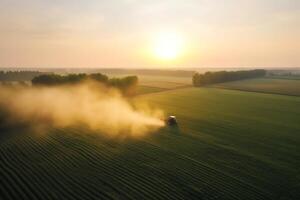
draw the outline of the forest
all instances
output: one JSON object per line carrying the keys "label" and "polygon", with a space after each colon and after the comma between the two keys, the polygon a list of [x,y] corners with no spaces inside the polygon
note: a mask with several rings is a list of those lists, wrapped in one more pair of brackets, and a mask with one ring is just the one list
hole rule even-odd
{"label": "forest", "polygon": [[36,76],[42,75],[47,73],[36,71],[0,71],[0,81],[28,81],[32,79]]}
{"label": "forest", "polygon": [[134,95],[136,91],[136,88],[138,84],[138,77],[136,76],[129,76],[117,78],[116,77],[110,78],[106,75],[99,73],[87,74],[82,73],[78,74],[70,74],[66,75],[52,74],[46,74],[34,77],[32,80],[32,85],[37,86],[52,86],[68,84],[76,84],[81,83],[88,80],[95,81],[104,85],[104,86],[117,88],[118,89],[124,94],[127,96]]}
{"label": "forest", "polygon": [[254,78],[263,77],[266,75],[266,70],[260,69],[257,69],[253,70],[233,71],[225,71],[211,72],[207,72],[203,74],[195,73],[193,77],[193,85],[197,87],[198,86],[208,85],[211,84],[227,82],[239,80]]}

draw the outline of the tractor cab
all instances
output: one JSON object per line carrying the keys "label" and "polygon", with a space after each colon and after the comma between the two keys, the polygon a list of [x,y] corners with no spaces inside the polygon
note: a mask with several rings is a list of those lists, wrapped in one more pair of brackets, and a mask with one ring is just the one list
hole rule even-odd
{"label": "tractor cab", "polygon": [[177,126],[178,124],[176,118],[176,116],[169,116],[166,120],[166,124],[170,126]]}

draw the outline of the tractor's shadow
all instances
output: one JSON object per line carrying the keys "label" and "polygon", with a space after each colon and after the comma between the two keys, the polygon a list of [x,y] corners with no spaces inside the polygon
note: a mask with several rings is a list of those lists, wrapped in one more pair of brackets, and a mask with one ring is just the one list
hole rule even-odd
{"label": "tractor's shadow", "polygon": [[180,127],[177,125],[169,125],[166,127],[166,131],[167,129],[169,133],[176,135],[180,135],[181,133]]}

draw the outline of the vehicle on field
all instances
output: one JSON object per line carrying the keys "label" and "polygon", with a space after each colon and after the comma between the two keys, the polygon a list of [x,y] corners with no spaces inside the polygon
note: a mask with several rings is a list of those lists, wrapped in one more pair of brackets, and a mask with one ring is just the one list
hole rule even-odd
{"label": "vehicle on field", "polygon": [[177,126],[178,124],[176,117],[177,116],[169,116],[166,120],[166,124],[170,126]]}

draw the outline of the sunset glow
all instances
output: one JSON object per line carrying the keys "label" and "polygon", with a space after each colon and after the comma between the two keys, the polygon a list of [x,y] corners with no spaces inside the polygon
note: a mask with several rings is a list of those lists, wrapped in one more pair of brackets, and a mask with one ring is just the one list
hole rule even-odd
{"label": "sunset glow", "polygon": [[153,42],[154,50],[154,54],[157,58],[165,60],[170,60],[174,59],[179,56],[182,52],[184,44],[182,36],[179,35],[179,34],[172,32],[166,32],[158,34]]}
{"label": "sunset glow", "polygon": [[142,68],[179,67],[190,68],[207,67],[211,68],[226,67],[300,67],[300,27],[300,0],[242,0],[222,0],[218,1],[198,0],[183,1],[133,0],[105,1],[106,0],[74,1],[65,0],[57,1],[45,0],[41,1],[31,0],[24,1],[14,0],[0,0],[0,51],[0,67],[35,67],[54,68],[58,67],[93,68],[103,67],[110,68]]}

